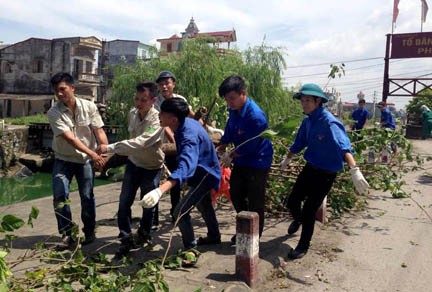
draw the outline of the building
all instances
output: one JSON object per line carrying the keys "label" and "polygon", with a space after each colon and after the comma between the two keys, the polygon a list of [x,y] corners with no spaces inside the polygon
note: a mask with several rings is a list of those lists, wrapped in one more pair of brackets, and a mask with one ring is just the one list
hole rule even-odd
{"label": "building", "polygon": [[103,61],[107,64],[111,65],[124,64],[134,66],[137,60],[145,60],[150,58],[150,52],[151,46],[142,43],[138,41],[132,40],[118,40],[106,41],[102,41],[102,57],[99,61]]}
{"label": "building", "polygon": [[200,33],[198,28],[193,18],[192,17],[185,31],[179,36],[175,34],[168,38],[157,39],[158,42],[160,42],[160,52],[163,54],[176,53],[181,51],[182,45],[183,40],[187,38],[208,37],[212,38],[214,40],[213,45],[218,49],[219,53],[223,54],[226,49],[230,49],[230,45],[232,42],[236,42],[236,31],[233,29],[228,31],[224,31],[208,32]]}
{"label": "building", "polygon": [[61,71],[70,73],[76,79],[76,94],[84,98],[97,101],[98,97],[98,89],[100,85],[100,77],[97,65],[102,43],[97,37],[78,37],[50,39],[31,38],[17,43],[0,48],[0,117],[18,117],[46,111],[49,107],[54,96],[49,82],[52,75]]}
{"label": "building", "polygon": [[147,60],[151,58],[151,53],[150,53],[152,46],[140,42],[135,40],[118,40],[106,41],[102,41],[102,51],[99,60],[99,66],[102,79],[101,86],[101,95],[106,99],[109,94],[107,90],[110,86],[110,82],[113,77],[113,73],[110,67],[113,65],[122,65],[135,66],[138,60]]}

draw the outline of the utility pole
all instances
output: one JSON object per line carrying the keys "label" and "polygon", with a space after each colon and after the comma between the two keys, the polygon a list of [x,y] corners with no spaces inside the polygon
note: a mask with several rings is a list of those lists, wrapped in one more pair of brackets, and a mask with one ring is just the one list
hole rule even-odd
{"label": "utility pole", "polygon": [[374,91],[373,98],[373,106],[372,110],[373,114],[373,118],[375,119],[376,103],[377,96],[376,95],[376,91]]}

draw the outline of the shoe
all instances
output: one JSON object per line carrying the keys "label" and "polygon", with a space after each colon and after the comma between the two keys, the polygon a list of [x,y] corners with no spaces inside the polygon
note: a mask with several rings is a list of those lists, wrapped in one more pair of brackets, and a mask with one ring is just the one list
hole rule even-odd
{"label": "shoe", "polygon": [[288,235],[290,235],[296,233],[301,225],[301,222],[294,220],[290,225],[288,229]]}
{"label": "shoe", "polygon": [[96,237],[94,232],[87,234],[85,234],[84,240],[81,241],[81,245],[87,245],[95,241]]}
{"label": "shoe", "polygon": [[113,260],[120,260],[128,254],[130,250],[136,248],[135,242],[133,238],[129,235],[120,239],[121,243],[119,248],[114,257]]}
{"label": "shoe", "polygon": [[200,246],[205,245],[218,244],[222,243],[221,242],[220,236],[219,238],[214,238],[214,239],[207,237],[199,237],[198,242],[197,240],[197,245]]}
{"label": "shoe", "polygon": [[136,245],[141,246],[145,244],[150,245],[152,245],[152,237],[148,234],[145,232],[141,232],[139,229],[135,237],[135,241],[133,244],[134,246],[136,242]]}
{"label": "shoe", "polygon": [[288,253],[288,259],[295,260],[295,259],[299,259],[303,257],[307,254],[307,249],[303,249],[297,248],[295,249],[291,249]]}
{"label": "shoe", "polygon": [[73,246],[71,245],[75,244],[75,240],[73,239],[71,235],[63,235],[62,238],[62,242],[67,246]]}
{"label": "shoe", "polygon": [[236,245],[236,234],[232,236],[230,240],[231,241],[231,245]]}

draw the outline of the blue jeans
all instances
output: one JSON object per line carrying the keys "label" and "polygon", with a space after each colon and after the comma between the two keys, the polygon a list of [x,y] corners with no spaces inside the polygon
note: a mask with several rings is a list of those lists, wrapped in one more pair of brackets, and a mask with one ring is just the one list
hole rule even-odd
{"label": "blue jeans", "polygon": [[68,202],[69,198],[70,184],[74,175],[77,181],[81,203],[81,219],[84,226],[83,231],[87,236],[95,231],[95,221],[96,213],[95,200],[93,191],[94,183],[94,174],[91,160],[83,164],[64,161],[59,159],[55,159],[52,172],[53,202],[58,228],[60,234],[71,235],[71,230],[73,226],[71,208]]}
{"label": "blue jeans", "polygon": [[[132,216],[131,211],[131,207],[134,201],[138,188],[141,190],[140,199],[146,194],[159,186],[161,175],[161,169],[151,170],[145,169],[137,166],[128,160],[126,165],[119,202],[118,215],[118,225],[120,233],[119,236],[121,238],[130,235],[131,231]],[[140,231],[149,234],[151,230],[155,211],[158,205],[150,209],[144,208],[143,209],[142,217],[140,221]]]}
{"label": "blue jeans", "polygon": [[190,213],[193,206],[196,206],[205,222],[208,230],[207,237],[213,239],[219,238],[221,237],[218,224],[211,200],[211,188],[206,185],[206,183],[202,183],[200,187],[194,187],[184,196],[181,199],[174,211],[174,219],[177,220],[178,216],[182,216],[178,223],[178,225],[182,235],[183,244],[186,249],[196,247],[197,243],[195,239]]}

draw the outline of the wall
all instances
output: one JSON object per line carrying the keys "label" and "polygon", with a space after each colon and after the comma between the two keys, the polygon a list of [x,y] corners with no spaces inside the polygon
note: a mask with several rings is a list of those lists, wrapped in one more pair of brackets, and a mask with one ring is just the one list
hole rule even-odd
{"label": "wall", "polygon": [[17,160],[20,155],[26,152],[28,140],[28,126],[21,126],[5,125],[5,129],[1,130],[0,128],[0,168],[2,169],[9,168],[11,164],[14,160]]}
{"label": "wall", "polygon": [[[2,50],[2,71],[1,75],[2,83],[2,92],[7,93],[30,93],[34,94],[50,92],[50,86],[49,81],[51,69],[51,41],[47,40],[33,38],[28,40],[12,45]],[[35,72],[34,64],[36,60],[41,60],[42,63],[41,72]],[[5,72],[6,63],[10,64],[11,72]]]}

